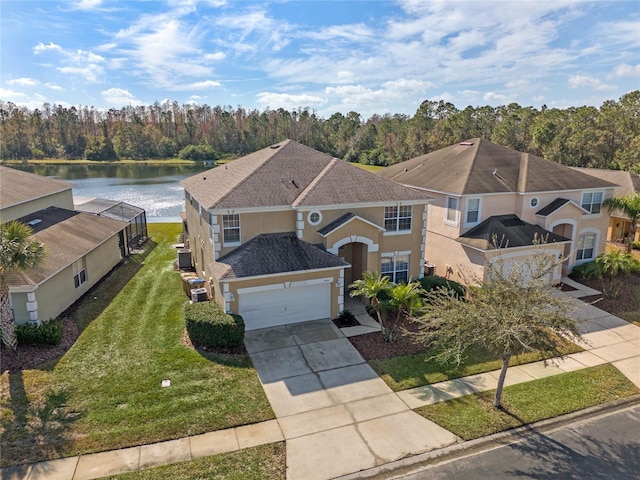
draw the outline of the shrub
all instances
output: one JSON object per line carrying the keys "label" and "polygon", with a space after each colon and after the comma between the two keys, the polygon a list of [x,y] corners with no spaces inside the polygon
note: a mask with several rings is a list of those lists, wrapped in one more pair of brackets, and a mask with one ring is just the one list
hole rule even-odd
{"label": "shrub", "polygon": [[598,278],[603,274],[600,269],[594,261],[589,262],[574,266],[571,272],[571,277],[579,279]]}
{"label": "shrub", "polygon": [[465,294],[465,287],[461,284],[455,281],[446,279],[446,278],[434,275],[435,276],[427,276],[420,279],[420,283],[423,290],[428,293],[428,292],[440,289],[452,290],[456,298],[464,298]]}
{"label": "shrub", "polygon": [[634,241],[632,244],[632,248],[636,250],[640,250],[640,241]]}
{"label": "shrub", "polygon": [[233,348],[241,346],[244,339],[245,327],[243,319],[240,315],[227,314],[221,306],[213,302],[198,302],[185,305],[185,320],[187,331],[191,340],[196,344],[205,347]]}
{"label": "shrub", "polygon": [[40,323],[42,324],[30,323],[22,324],[17,326],[16,329],[18,344],[25,345],[57,345],[61,340],[63,331],[61,322],[54,320],[50,320]]}
{"label": "shrub", "polygon": [[348,310],[342,310],[339,314],[335,322],[338,327],[341,328],[351,326],[356,326],[360,324],[355,317],[353,313]]}

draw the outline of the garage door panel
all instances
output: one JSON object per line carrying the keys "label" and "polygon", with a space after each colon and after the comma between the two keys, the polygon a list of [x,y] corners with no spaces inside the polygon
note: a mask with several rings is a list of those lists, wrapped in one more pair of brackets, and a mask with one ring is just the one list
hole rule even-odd
{"label": "garage door panel", "polygon": [[239,313],[243,316],[247,330],[262,328],[330,317],[331,307],[331,283],[296,286],[255,292],[239,292]]}

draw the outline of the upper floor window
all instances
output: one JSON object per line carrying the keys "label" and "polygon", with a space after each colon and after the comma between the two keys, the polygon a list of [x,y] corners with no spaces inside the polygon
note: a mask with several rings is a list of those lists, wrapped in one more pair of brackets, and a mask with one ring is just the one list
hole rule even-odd
{"label": "upper floor window", "polygon": [[384,256],[381,259],[381,274],[389,278],[394,283],[407,283],[409,278],[409,254],[398,254],[400,255]]}
{"label": "upper floor window", "polygon": [[445,223],[456,226],[458,223],[458,205],[459,199],[456,197],[447,197]]}
{"label": "upper floor window", "polygon": [[595,254],[596,234],[594,233],[588,233],[579,236],[578,241],[576,261],[585,260],[590,260],[594,258]]}
{"label": "upper floor window", "polygon": [[74,262],[73,267],[73,275],[75,288],[79,287],[87,281],[86,266],[84,257]]}
{"label": "upper floor window", "polygon": [[385,207],[384,226],[387,232],[405,232],[411,230],[411,220],[412,210],[411,206],[394,206],[392,207]]}
{"label": "upper floor window", "polygon": [[240,218],[239,214],[230,214],[228,215],[224,215],[222,220],[223,224],[223,239],[224,243],[226,246],[240,244]]}
{"label": "upper floor window", "polygon": [[597,192],[586,192],[582,194],[582,199],[581,206],[591,214],[597,214],[601,212],[601,210],[604,194],[602,191]]}
{"label": "upper floor window", "polygon": [[322,218],[322,214],[318,211],[311,211],[308,215],[308,222],[312,225],[317,225],[321,222]]}
{"label": "upper floor window", "polygon": [[467,201],[466,213],[465,222],[466,225],[472,225],[477,224],[480,220],[480,198],[468,198]]}

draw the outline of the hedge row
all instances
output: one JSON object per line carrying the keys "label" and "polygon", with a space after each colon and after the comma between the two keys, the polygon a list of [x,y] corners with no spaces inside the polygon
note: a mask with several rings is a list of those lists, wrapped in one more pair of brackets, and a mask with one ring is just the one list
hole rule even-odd
{"label": "hedge row", "polygon": [[214,302],[198,302],[185,305],[185,321],[187,331],[192,342],[203,347],[233,348],[241,346],[244,340],[245,328],[244,322],[242,316],[231,314],[227,314],[221,306]]}

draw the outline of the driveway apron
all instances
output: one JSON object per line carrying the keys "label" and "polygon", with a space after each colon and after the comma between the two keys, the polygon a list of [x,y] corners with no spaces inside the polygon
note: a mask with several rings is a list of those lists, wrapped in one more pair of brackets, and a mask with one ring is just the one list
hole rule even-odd
{"label": "driveway apron", "polygon": [[245,343],[287,443],[287,479],[328,479],[362,470],[454,443],[459,440],[456,436],[412,411],[378,376],[337,327],[329,319],[275,327],[246,332]]}

